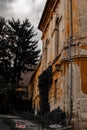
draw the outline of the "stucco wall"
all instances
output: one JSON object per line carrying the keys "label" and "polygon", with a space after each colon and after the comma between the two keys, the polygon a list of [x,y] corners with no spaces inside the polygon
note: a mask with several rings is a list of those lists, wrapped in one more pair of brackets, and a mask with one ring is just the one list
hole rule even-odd
{"label": "stucco wall", "polygon": [[[72,0],[72,11],[73,9],[72,16],[72,20],[73,38],[73,42],[71,45],[71,49],[72,69],[72,114],[72,120],[74,123],[74,129],[80,129],[82,130],[86,128],[87,114],[87,106],[86,108],[87,100],[87,70],[86,72],[87,63],[84,59],[84,57],[87,57],[87,44],[86,40],[87,22],[86,12],[87,12],[86,6],[87,2],[86,0],[83,1],[79,0]],[[57,58],[56,62],[53,63],[53,80],[51,88],[49,92],[49,96],[50,110],[52,110],[60,106],[62,110],[64,110],[67,114],[68,116],[68,112],[70,108],[70,102],[69,91],[71,74],[69,66],[68,57],[68,50],[67,45],[69,44],[70,28],[70,7],[69,0],[64,0],[66,1],[61,0],[55,10],[53,14],[52,20],[50,21],[49,28],[46,30],[48,30],[45,35],[48,37],[45,37],[50,39],[51,53],[50,52],[51,59],[51,63],[53,62],[56,56],[55,53],[55,44],[57,39],[55,38],[57,37],[55,34],[55,21],[58,16],[60,20],[59,25],[59,50],[58,54],[60,54],[61,55]],[[61,66],[59,72],[54,72],[56,63],[57,64],[59,64]],[[57,78],[57,86],[56,91],[57,89],[56,95],[57,93],[56,100],[55,102],[55,81]],[[51,28],[51,30],[49,30],[50,26]],[[81,37],[84,37],[82,40]],[[50,34],[51,32],[51,36],[50,38]],[[65,47],[66,49],[63,48]],[[48,36],[49,34],[49,38]],[[81,58],[82,56],[82,60]]]}
{"label": "stucco wall", "polygon": [[[87,7],[87,1],[85,0],[72,0],[72,19],[73,41],[71,44],[71,52],[70,50],[71,57],[72,71],[71,73],[70,67],[70,63],[68,58],[69,54],[68,48],[70,37],[70,0],[58,0],[57,5],[56,5],[54,10],[50,10],[51,14],[49,20],[45,21],[44,26],[46,25],[45,29],[43,29],[43,34],[42,38],[43,42],[43,49],[41,67],[39,66],[33,78],[34,88],[33,102],[36,98],[35,102],[39,102],[38,101],[37,94],[38,77],[42,72],[44,70],[50,65],[52,65],[53,77],[52,85],[49,92],[49,98],[50,110],[52,110],[60,106],[61,109],[65,111],[67,115],[67,119],[69,119],[70,103],[70,94],[69,96],[70,90],[70,82],[72,79],[72,90],[71,94],[72,102],[72,109],[71,107],[72,113],[72,122],[74,125],[74,130],[86,130],[87,128],[87,123],[86,125],[87,119],[87,35],[86,37],[87,31],[87,10],[86,5]],[[56,48],[57,40],[58,40],[58,49],[58,54],[56,54]],[[59,66],[59,70],[56,70],[56,64],[60,65]],[[59,39],[58,39],[57,38],[57,33],[56,33],[58,30],[56,29],[59,29],[59,34],[58,33]],[[56,28],[56,20],[58,20],[58,28]],[[37,107],[37,105],[39,103],[35,103]]]}
{"label": "stucco wall", "polygon": [[79,7],[78,5],[79,14],[80,28],[80,36],[82,37],[87,36],[87,9],[86,4],[87,6],[87,0],[78,0],[79,5],[78,3]]}

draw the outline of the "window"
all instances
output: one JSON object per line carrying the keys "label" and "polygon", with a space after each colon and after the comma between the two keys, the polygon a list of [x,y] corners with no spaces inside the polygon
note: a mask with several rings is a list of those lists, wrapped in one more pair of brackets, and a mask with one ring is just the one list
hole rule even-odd
{"label": "window", "polygon": [[47,66],[47,47],[45,47],[44,58],[44,62],[45,60],[44,64],[45,64],[44,68],[48,67]]}
{"label": "window", "polygon": [[50,64],[51,62],[51,50],[50,39],[47,39],[46,42],[46,54],[45,58],[46,64],[45,62],[47,68]]}
{"label": "window", "polygon": [[87,59],[81,59],[81,88],[84,94],[87,94]]}
{"label": "window", "polygon": [[57,56],[59,51],[58,52],[59,46],[59,17],[57,17],[55,23],[55,56]]}
{"label": "window", "polygon": [[57,99],[57,78],[54,83],[54,103],[56,103]]}
{"label": "window", "polygon": [[47,44],[47,38],[44,42],[43,49],[43,68],[44,70],[47,66],[47,47],[46,42]]}

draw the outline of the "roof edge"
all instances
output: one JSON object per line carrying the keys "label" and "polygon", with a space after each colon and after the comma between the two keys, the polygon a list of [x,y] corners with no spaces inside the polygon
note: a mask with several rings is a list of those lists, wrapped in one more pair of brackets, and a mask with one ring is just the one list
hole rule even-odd
{"label": "roof edge", "polygon": [[48,1],[46,3],[43,11],[42,14],[38,27],[38,30],[39,28],[42,32],[41,28],[41,24],[45,13],[45,11],[48,5],[50,0],[46,0]]}
{"label": "roof edge", "polygon": [[48,19],[52,17],[50,17],[54,11],[56,6],[59,1],[60,0],[47,0],[46,4],[41,17],[38,27],[39,30],[43,32],[44,27],[46,26],[45,21],[48,22],[50,20]]}

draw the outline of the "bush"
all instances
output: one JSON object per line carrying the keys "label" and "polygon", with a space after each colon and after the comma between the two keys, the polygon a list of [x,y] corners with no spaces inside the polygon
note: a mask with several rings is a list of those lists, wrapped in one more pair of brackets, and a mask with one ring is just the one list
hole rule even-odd
{"label": "bush", "polygon": [[66,124],[66,116],[65,112],[63,112],[58,106],[58,108],[48,113],[44,114],[43,118],[42,116],[41,119],[41,123],[45,125],[57,124],[61,124],[63,126],[67,125]]}

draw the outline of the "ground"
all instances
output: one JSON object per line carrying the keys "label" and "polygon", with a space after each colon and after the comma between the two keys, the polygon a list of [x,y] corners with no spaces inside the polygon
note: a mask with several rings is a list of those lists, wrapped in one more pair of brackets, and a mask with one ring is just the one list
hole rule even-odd
{"label": "ground", "polygon": [[[42,130],[41,126],[40,126],[37,124],[33,123],[30,121],[26,120],[25,123],[28,127],[25,129],[23,130]],[[7,116],[3,115],[5,116],[0,115],[0,130],[11,130],[11,127],[10,126],[5,124],[3,121],[3,120],[6,116],[7,119]],[[49,130],[47,129],[43,128],[45,129],[43,130]],[[9,118],[9,117],[8,116],[8,118]]]}

